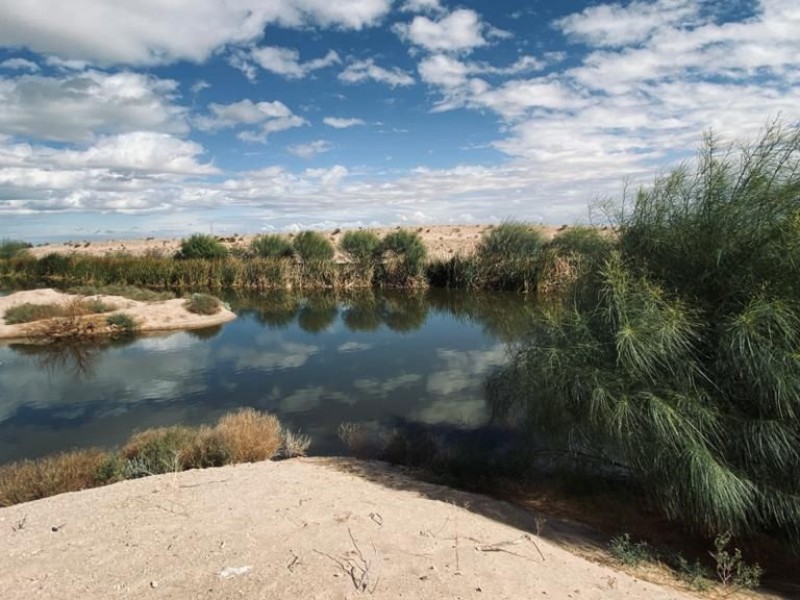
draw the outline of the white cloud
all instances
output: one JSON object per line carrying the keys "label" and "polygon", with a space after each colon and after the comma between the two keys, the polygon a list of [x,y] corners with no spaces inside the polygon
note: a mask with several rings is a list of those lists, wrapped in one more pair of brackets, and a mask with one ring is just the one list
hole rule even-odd
{"label": "white cloud", "polygon": [[211,87],[211,85],[207,80],[199,79],[191,86],[190,90],[192,94],[197,94],[202,91]]}
{"label": "white cloud", "polygon": [[301,158],[308,159],[312,158],[318,154],[330,151],[333,147],[331,143],[325,140],[316,140],[308,143],[291,145],[287,147],[288,152]]}
{"label": "white cloud", "polygon": [[359,83],[370,80],[386,84],[392,87],[413,85],[415,82],[414,78],[406,72],[398,68],[387,69],[376,65],[373,59],[368,59],[352,62],[337,78],[347,83]]}
{"label": "white cloud", "polygon": [[589,7],[579,13],[573,14],[556,21],[555,25],[567,35],[591,45],[600,46],[621,46],[643,42],[655,32],[686,23],[690,23],[696,19],[700,5],[696,0],[658,0],[654,3],[637,0],[626,5],[618,4],[603,4]]}
{"label": "white cloud", "polygon": [[395,25],[394,29],[402,39],[431,51],[470,51],[477,47],[483,46],[488,43],[483,35],[486,26],[475,11],[467,9],[458,9],[436,21],[424,16],[418,15],[408,24],[399,23]]}
{"label": "white cloud", "polygon": [[36,72],[40,70],[40,68],[35,62],[21,58],[10,58],[12,59],[7,59],[0,63],[0,68],[12,70],[23,70],[31,72]]}
{"label": "white cloud", "polygon": [[439,0],[406,0],[406,2],[402,5],[400,10],[403,12],[424,13],[434,13],[444,10]]}
{"label": "white cloud", "polygon": [[356,126],[365,125],[365,121],[359,118],[350,118],[328,117],[323,118],[323,123],[331,127],[338,129],[342,129]]}
{"label": "white cloud", "polygon": [[289,79],[297,79],[306,77],[309,73],[341,62],[339,55],[333,50],[329,51],[324,57],[301,63],[299,51],[288,48],[267,46],[253,49],[251,55],[254,61],[264,69],[285,77]]}
{"label": "white cloud", "polygon": [[0,3],[0,38],[6,46],[24,47],[41,54],[53,54],[62,58],[85,60],[99,64],[124,64],[147,65],[164,64],[180,60],[203,62],[215,51],[225,46],[251,42],[260,38],[266,25],[275,23],[286,27],[322,26],[357,30],[376,24],[390,10],[391,0],[269,0],[172,0],[168,2],[115,3],[104,0],[77,0],[67,3],[60,0],[29,0],[25,2]]}
{"label": "white cloud", "polygon": [[0,78],[0,133],[57,141],[91,141],[96,134],[146,130],[180,134],[188,131],[185,108],[175,104],[177,85],[176,81],[160,79],[141,74],[126,72],[107,74],[95,70],[58,77],[27,75],[16,78]]}
{"label": "white cloud", "polygon": [[237,135],[242,141],[255,142],[265,142],[269,134],[309,124],[306,120],[296,115],[285,105],[279,101],[265,102],[256,102],[247,99],[229,104],[210,103],[209,108],[210,114],[196,118],[194,122],[199,129],[212,131],[243,126],[258,126],[258,129],[249,129],[241,132]]}
{"label": "white cloud", "polygon": [[464,62],[445,54],[434,54],[423,59],[418,66],[418,70],[423,81],[430,84],[450,88],[454,88],[467,84],[470,76],[481,74],[508,76],[543,69],[546,63],[531,56],[523,56],[513,63],[505,67],[499,67],[480,62]]}

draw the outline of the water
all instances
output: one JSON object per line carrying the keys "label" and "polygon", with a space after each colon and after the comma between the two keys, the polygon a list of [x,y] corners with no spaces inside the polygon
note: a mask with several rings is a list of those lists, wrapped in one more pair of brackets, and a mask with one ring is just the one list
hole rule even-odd
{"label": "water", "polygon": [[312,454],[344,453],[336,432],[341,422],[389,425],[406,422],[458,428],[478,428],[489,419],[483,393],[484,376],[507,359],[507,343],[522,335],[533,308],[517,295],[432,291],[425,295],[359,295],[342,298],[324,294],[303,298],[280,293],[258,298],[230,299],[240,318],[219,328],[62,348],[0,344],[0,463],[81,447],[119,445],[136,429],[178,424],[210,424],[237,407],[250,406],[277,414],[285,426],[301,430],[313,438]]}

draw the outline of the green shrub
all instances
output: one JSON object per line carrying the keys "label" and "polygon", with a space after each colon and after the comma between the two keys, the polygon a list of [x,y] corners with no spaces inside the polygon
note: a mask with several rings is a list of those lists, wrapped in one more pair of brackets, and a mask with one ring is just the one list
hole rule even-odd
{"label": "green shrub", "polygon": [[519,223],[507,222],[491,229],[488,233],[484,235],[476,250],[476,254],[481,261],[488,262],[496,262],[530,260],[535,259],[543,246],[545,241],[540,232],[533,230],[530,226]]}
{"label": "green shrub", "polygon": [[251,241],[250,248],[252,255],[264,258],[291,258],[294,254],[294,250],[291,243],[285,238],[279,235],[271,234],[257,236]]}
{"label": "green shrub", "polygon": [[110,284],[108,285],[85,285],[68,288],[68,293],[87,296],[96,296],[101,295],[122,297],[137,301],[146,302],[164,301],[175,298],[174,292],[156,291],[138,287],[120,284]]}
{"label": "green shrub", "polygon": [[749,564],[744,561],[740,548],[735,548],[732,554],[728,549],[732,536],[728,531],[727,533],[717,535],[714,542],[715,550],[710,553],[715,562],[717,575],[723,586],[750,589],[758,587],[764,570],[757,564]]}
{"label": "green shrub", "polygon": [[643,563],[657,561],[658,557],[656,553],[650,545],[643,541],[637,542],[632,542],[628,533],[612,538],[609,545],[609,549],[612,556],[621,563],[628,566],[638,566]]}
{"label": "green shrub", "polygon": [[8,308],[4,315],[4,319],[7,324],[20,324],[64,316],[66,311],[63,306],[56,304],[39,304],[25,303]]}
{"label": "green shrub", "polygon": [[180,249],[176,256],[177,258],[186,259],[214,259],[226,257],[228,253],[226,248],[218,239],[211,235],[205,234],[194,234],[187,238],[182,239]]}
{"label": "green shrub", "polygon": [[383,267],[384,271],[384,281],[390,285],[401,286],[414,285],[421,282],[424,270],[427,251],[422,239],[417,233],[404,230],[399,230],[387,234],[381,244],[381,250],[384,261]]}
{"label": "green shrub", "polygon": [[334,255],[334,248],[330,241],[323,235],[314,231],[305,231],[298,234],[293,241],[293,247],[296,253],[304,263],[323,261],[328,261],[332,259]]}
{"label": "green shrub", "polygon": [[365,268],[372,268],[379,257],[381,243],[379,238],[374,232],[368,231],[348,231],[343,236],[339,244],[341,251],[354,263],[360,267]]}
{"label": "green shrub", "polygon": [[135,319],[129,315],[124,313],[115,313],[107,317],[106,321],[109,325],[114,327],[122,333],[134,333],[139,327],[139,326]]}
{"label": "green shrub", "polygon": [[28,249],[32,247],[32,244],[26,242],[17,240],[4,239],[0,241],[0,259],[10,259],[23,257],[28,254]]}
{"label": "green shrub", "polygon": [[218,313],[221,308],[221,301],[217,298],[208,294],[196,293],[190,296],[183,305],[190,312],[202,315],[212,315]]}

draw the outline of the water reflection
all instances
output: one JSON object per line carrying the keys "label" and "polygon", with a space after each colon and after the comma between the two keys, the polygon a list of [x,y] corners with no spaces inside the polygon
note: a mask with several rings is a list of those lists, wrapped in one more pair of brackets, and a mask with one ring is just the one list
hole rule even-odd
{"label": "water reflection", "polygon": [[277,413],[287,426],[311,434],[318,455],[344,451],[335,432],[342,421],[386,424],[400,419],[421,424],[476,428],[489,419],[483,396],[483,378],[506,358],[505,343],[524,333],[534,307],[518,296],[437,291],[425,294],[316,294],[304,297],[286,293],[226,298],[241,317],[225,326],[196,331],[70,347],[0,345],[0,462],[46,454],[72,447],[118,445],[135,429],[179,423],[196,424],[213,422],[222,414],[243,405]]}

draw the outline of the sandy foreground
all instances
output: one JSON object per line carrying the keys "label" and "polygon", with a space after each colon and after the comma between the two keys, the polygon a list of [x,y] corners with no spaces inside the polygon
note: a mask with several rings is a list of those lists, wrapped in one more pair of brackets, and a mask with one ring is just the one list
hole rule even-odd
{"label": "sandy foreground", "polygon": [[[31,249],[32,254],[38,258],[53,252],[72,254],[104,255],[122,252],[134,255],[142,255],[148,252],[157,251],[167,255],[172,255],[180,248],[180,238],[163,239],[150,238],[144,239],[93,241],[92,242],[76,240],[72,242],[48,244]],[[430,258],[437,259],[445,259],[455,255],[468,255],[473,253],[481,237],[491,226],[487,225],[417,225],[403,228],[418,233],[425,244]],[[236,236],[235,241],[226,241],[228,248],[247,248],[254,235]],[[337,247],[345,230],[322,231]],[[548,226],[544,225],[539,227],[547,239],[552,238],[562,227]],[[387,233],[400,229],[398,226],[385,228],[367,228],[382,237]],[[221,236],[227,240],[231,240],[232,236]],[[337,260],[344,258],[337,252]],[[288,238],[290,234],[280,234]]]}
{"label": "sandy foreground", "polygon": [[[136,320],[142,332],[195,329],[209,327],[227,322],[236,318],[235,314],[223,306],[219,312],[213,315],[198,315],[185,310],[183,298],[157,302],[140,302],[117,296],[96,295],[87,297],[91,299],[98,298],[117,309],[113,312],[123,312]],[[5,323],[3,316],[6,310],[14,306],[25,303],[38,304],[66,304],[82,296],[67,294],[49,288],[17,292],[0,298],[0,339],[22,339],[36,336],[36,324],[27,323],[14,325]],[[97,319],[105,319],[110,313],[92,316]]]}
{"label": "sandy foreground", "polygon": [[694,597],[666,587],[661,587],[573,555],[547,539],[570,537],[569,526],[546,522],[538,536],[534,516],[502,502],[414,480],[385,464],[339,459],[297,459],[289,461],[240,465],[151,477],[0,509],[0,543],[3,569],[0,573],[0,598],[6,600],[43,598],[64,599],[153,598],[196,599],[341,599],[362,597],[428,599],[519,599],[542,598],[606,599],[623,598],[673,599]]}

